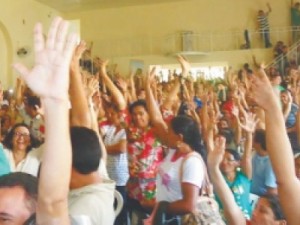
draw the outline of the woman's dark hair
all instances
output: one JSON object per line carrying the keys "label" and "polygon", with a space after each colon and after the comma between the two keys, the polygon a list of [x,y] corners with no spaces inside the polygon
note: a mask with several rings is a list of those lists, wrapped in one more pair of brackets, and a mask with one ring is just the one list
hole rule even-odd
{"label": "woman's dark hair", "polygon": [[224,137],[226,139],[226,143],[229,144],[231,144],[234,140],[234,135],[233,131],[229,128],[222,128],[224,129],[220,129],[219,134],[219,135]]}
{"label": "woman's dark hair", "polygon": [[177,113],[178,117],[180,115],[184,116],[185,114],[187,117],[187,113],[189,109],[189,107],[187,103],[187,102],[182,101],[182,103],[181,103]]}
{"label": "woman's dark hair", "polygon": [[191,117],[185,116],[177,116],[171,120],[171,126],[173,130],[176,134],[181,134],[183,137],[183,141],[187,144],[194,150],[200,154],[204,160],[205,162],[206,160],[206,156],[207,156],[206,152],[202,143],[202,140],[200,132],[198,125]]}
{"label": "woman's dark hair", "polygon": [[224,150],[233,156],[235,161],[240,161],[241,160],[241,156],[240,155],[236,150],[232,149],[228,149],[230,148]]}
{"label": "woman's dark hair", "polygon": [[37,224],[36,221],[36,214],[35,213],[33,214],[27,219],[23,225],[36,225]]}
{"label": "woman's dark hair", "polygon": [[108,103],[107,102],[106,109],[110,108],[114,111],[118,113],[119,111],[120,113],[120,110],[116,104],[112,102]]}
{"label": "woman's dark hair", "polygon": [[12,142],[15,130],[19,127],[26,127],[30,133],[30,143],[26,149],[27,153],[33,149],[31,148],[34,148],[38,146],[38,142],[37,139],[34,138],[30,131],[30,128],[24,123],[16,123],[7,134],[4,139],[3,141],[3,145],[7,148],[12,151],[13,147],[13,143]]}
{"label": "woman's dark hair", "polygon": [[284,213],[283,215],[283,211],[280,204],[278,196],[270,194],[262,196],[262,198],[265,198],[268,202],[269,203],[272,210],[274,214],[275,218],[275,220],[284,220],[285,218]]}
{"label": "woman's dark hair", "polygon": [[255,142],[261,145],[262,149],[266,151],[267,151],[266,142],[265,131],[261,129],[260,129],[256,130],[256,131],[254,135],[254,142]]}
{"label": "woman's dark hair", "polygon": [[134,109],[135,108],[139,106],[144,107],[146,111],[148,111],[146,101],[142,99],[141,99],[139,100],[138,100],[134,102],[129,106],[129,110],[130,114],[132,114]]}

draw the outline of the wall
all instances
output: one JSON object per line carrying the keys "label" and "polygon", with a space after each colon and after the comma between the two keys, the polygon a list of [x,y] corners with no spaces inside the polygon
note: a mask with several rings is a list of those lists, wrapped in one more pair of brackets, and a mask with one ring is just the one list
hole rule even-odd
{"label": "wall", "polygon": [[[46,31],[53,17],[60,14],[59,12],[51,8],[41,4],[33,0],[1,0],[0,17],[0,44],[1,48],[0,61],[0,80],[3,84],[4,88],[12,87],[15,81],[17,74],[12,70],[11,66],[13,62],[22,62],[29,66],[32,65],[33,60],[33,48],[32,50],[33,42],[33,28],[35,23],[39,21],[44,25]],[[19,47],[27,47],[30,53],[23,57],[19,57],[16,53]]]}
{"label": "wall", "polygon": [[[110,58],[113,61],[120,64],[120,68],[125,72],[129,70],[128,66],[131,59],[140,59],[145,61],[145,64],[153,64],[158,60],[171,61],[164,57],[163,46],[163,37],[185,30],[191,30],[195,32],[227,32],[242,31],[247,28],[253,30],[257,28],[256,19],[258,9],[268,10],[266,6],[267,1],[263,0],[190,0],[186,0],[172,3],[164,3],[152,5],[127,7],[66,14],[67,18],[81,20],[81,34],[83,39],[94,42],[93,54]],[[281,0],[279,1],[270,1],[273,10],[269,17],[270,27],[281,27],[290,25],[289,16],[289,0]],[[246,51],[237,51],[232,56],[232,51],[226,53],[213,53],[208,57],[198,57],[191,60],[209,61],[218,60],[231,62],[234,66],[240,65],[246,58],[251,58],[252,52]],[[258,57],[268,61],[272,58],[272,54],[259,53],[261,52],[254,50]],[[160,46],[152,48],[158,42],[160,42]],[[138,53],[147,52],[147,56]],[[273,42],[275,45],[276,40],[273,36]],[[247,55],[242,57],[238,54]]]}

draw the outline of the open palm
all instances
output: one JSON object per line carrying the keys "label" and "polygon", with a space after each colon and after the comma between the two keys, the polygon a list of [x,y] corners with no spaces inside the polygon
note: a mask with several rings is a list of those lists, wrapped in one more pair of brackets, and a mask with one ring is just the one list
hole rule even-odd
{"label": "open palm", "polygon": [[68,27],[68,23],[60,18],[55,18],[50,27],[46,42],[43,36],[41,23],[36,25],[34,31],[35,66],[30,70],[21,64],[14,64],[14,68],[19,72],[29,87],[42,98],[47,98],[60,99],[64,100],[68,99],[69,75],[69,68],[71,59],[77,40],[77,34],[70,35],[66,39]]}

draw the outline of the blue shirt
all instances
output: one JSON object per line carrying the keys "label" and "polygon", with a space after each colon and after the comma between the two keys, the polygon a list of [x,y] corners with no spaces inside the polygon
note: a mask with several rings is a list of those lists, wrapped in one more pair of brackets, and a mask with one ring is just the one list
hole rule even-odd
{"label": "blue shirt", "polygon": [[3,147],[1,143],[0,145],[0,176],[10,173],[10,166],[8,160],[3,151]]}
{"label": "blue shirt", "polygon": [[[251,182],[241,171],[237,171],[236,174],[234,181],[229,181],[224,175],[224,178],[228,186],[231,190],[234,196],[235,201],[240,208],[247,219],[250,219],[252,213],[249,196],[250,196],[250,190]],[[220,200],[216,194],[216,199],[219,204],[221,211],[223,207]]]}
{"label": "blue shirt", "polygon": [[292,103],[290,112],[286,120],[286,128],[288,128],[293,127],[296,123],[296,116],[299,108],[298,105],[297,105],[294,103]]}
{"label": "blue shirt", "polygon": [[251,193],[253,193],[260,196],[265,195],[267,192],[267,188],[277,188],[276,180],[275,175],[270,162],[269,156],[260,156],[256,153],[255,153],[252,159],[252,178]]}

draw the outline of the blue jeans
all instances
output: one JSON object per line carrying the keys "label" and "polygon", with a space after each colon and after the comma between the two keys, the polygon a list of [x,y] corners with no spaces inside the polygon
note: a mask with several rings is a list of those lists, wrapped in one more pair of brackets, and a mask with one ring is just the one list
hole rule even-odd
{"label": "blue jeans", "polygon": [[266,29],[261,31],[262,33],[263,38],[265,47],[266,48],[272,47],[272,45],[270,41],[270,33],[269,29]]}

